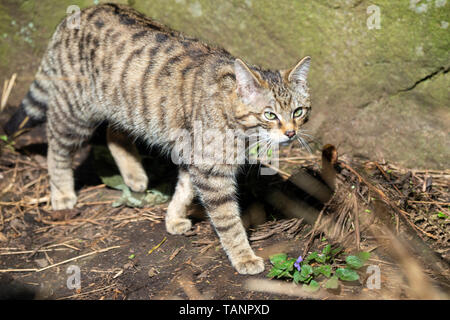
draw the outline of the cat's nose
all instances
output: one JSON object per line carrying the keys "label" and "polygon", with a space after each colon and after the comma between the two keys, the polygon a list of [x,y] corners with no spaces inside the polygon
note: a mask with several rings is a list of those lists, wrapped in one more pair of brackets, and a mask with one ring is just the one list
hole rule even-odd
{"label": "cat's nose", "polygon": [[290,138],[294,137],[296,133],[294,130],[289,130],[285,132],[285,135],[289,137]]}

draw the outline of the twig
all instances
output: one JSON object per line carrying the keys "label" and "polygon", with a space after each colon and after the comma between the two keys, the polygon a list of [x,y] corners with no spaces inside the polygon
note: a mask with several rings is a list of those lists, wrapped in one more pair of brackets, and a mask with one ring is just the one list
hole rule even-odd
{"label": "twig", "polygon": [[14,73],[11,78],[10,80],[5,80],[2,94],[0,106],[0,112],[3,111],[4,107],[5,107],[10,94],[15,82],[17,75],[18,74]]}
{"label": "twig", "polygon": [[[392,182],[391,181],[389,177],[380,165],[376,162],[372,162],[378,169],[382,174],[388,182]],[[394,185],[396,184],[392,184],[392,185],[398,193],[400,195],[402,194],[399,189]]]}
{"label": "twig", "polygon": [[32,250],[21,251],[9,252],[0,252],[0,255],[14,255],[31,253],[38,252],[58,251],[66,251],[70,249],[66,248],[56,248],[54,249],[41,249],[36,251]]}
{"label": "twig", "polygon": [[[400,209],[386,196],[384,192],[377,188],[367,181],[358,173],[352,168],[344,162],[340,162],[340,165],[346,169],[350,171],[357,177],[359,181],[364,183],[368,188],[376,193],[381,197],[384,202],[388,204],[391,208],[401,215],[403,218],[413,229],[418,230],[423,233],[432,238],[437,239],[436,237],[426,232],[418,227],[407,218],[409,214],[406,212]],[[420,233],[418,233],[419,237],[424,241],[425,241]]]}
{"label": "twig", "polygon": [[80,194],[83,193],[94,190],[106,187],[106,184],[102,184],[98,185],[86,188],[82,190],[80,190]]}
{"label": "twig", "polygon": [[165,236],[164,239],[157,245],[148,251],[148,255],[150,254],[161,246],[167,239]]}
{"label": "twig", "polygon": [[0,269],[0,273],[13,272],[36,272],[39,270],[35,268],[30,268],[32,269]]}
{"label": "twig", "polygon": [[75,257],[71,258],[55,264],[36,270],[36,272],[41,272],[48,269],[76,260],[95,254],[102,253],[113,249],[120,248],[120,246],[114,246],[98,250],[85,254]]}
{"label": "twig", "polygon": [[174,251],[169,258],[169,261],[173,260],[175,257],[184,247],[180,247],[174,250]]}
{"label": "twig", "polygon": [[356,197],[353,197],[354,200],[353,213],[355,229],[356,245],[358,251],[360,251],[360,231],[359,220],[358,207],[358,203],[356,199]]}
{"label": "twig", "polygon": [[450,202],[446,202],[432,201],[425,201],[411,200],[407,200],[407,202],[415,203],[428,204],[446,205],[450,205]]}
{"label": "twig", "polygon": [[278,168],[267,163],[261,163],[265,166],[266,166],[271,169],[279,173],[284,179],[289,179],[290,177],[292,175]]}
{"label": "twig", "polygon": [[304,248],[303,252],[303,256],[305,256],[309,247],[311,244],[313,238],[314,238],[316,230],[319,224],[323,214],[327,206],[325,205],[320,212],[318,217],[310,233],[311,233],[311,235],[309,239]]}
{"label": "twig", "polygon": [[113,284],[102,288],[97,289],[82,293],[80,293],[69,296],[58,298],[55,300],[61,300],[78,297],[81,296],[86,295],[97,292],[106,290],[110,288],[115,286],[117,284]]}
{"label": "twig", "polygon": [[108,200],[106,201],[87,202],[81,202],[77,204],[77,207],[86,206],[95,205],[99,205],[110,204],[114,202],[114,200]]}

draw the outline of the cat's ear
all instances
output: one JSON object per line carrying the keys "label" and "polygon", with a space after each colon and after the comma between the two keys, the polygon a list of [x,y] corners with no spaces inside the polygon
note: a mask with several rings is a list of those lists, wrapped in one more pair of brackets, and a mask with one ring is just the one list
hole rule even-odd
{"label": "cat's ear", "polygon": [[288,72],[288,78],[287,78],[289,82],[304,82],[306,81],[310,66],[311,57],[307,56],[306,56],[299,62],[298,62],[296,66]]}
{"label": "cat's ear", "polygon": [[242,60],[236,59],[234,63],[235,74],[236,76],[237,94],[244,104],[248,104],[253,103],[262,92],[263,86],[260,79],[258,77]]}

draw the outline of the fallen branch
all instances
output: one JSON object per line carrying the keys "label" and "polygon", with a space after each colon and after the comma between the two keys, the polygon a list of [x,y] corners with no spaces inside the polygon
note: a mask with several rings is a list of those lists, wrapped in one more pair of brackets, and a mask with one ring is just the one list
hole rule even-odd
{"label": "fallen branch", "polygon": [[114,246],[98,250],[78,256],[56,263],[40,269],[33,268],[29,269],[0,269],[0,272],[41,272],[54,267],[73,261],[89,256],[100,253],[106,252],[113,249],[120,248],[120,246]]}

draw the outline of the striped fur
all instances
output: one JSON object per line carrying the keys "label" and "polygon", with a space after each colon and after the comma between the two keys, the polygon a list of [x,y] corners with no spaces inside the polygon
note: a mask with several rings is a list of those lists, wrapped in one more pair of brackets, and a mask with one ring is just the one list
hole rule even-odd
{"label": "striped fur", "polygon": [[[74,207],[77,198],[73,186],[72,156],[79,146],[89,138],[100,121],[108,121],[111,127],[108,133],[108,145],[127,184],[135,191],[144,191],[147,185],[147,177],[134,147],[125,140],[124,132],[134,137],[140,137],[152,145],[158,145],[168,152],[174,147],[173,133],[178,129],[192,130],[195,120],[222,133],[227,129],[244,130],[263,127],[274,142],[286,142],[285,132],[298,129],[307,119],[310,107],[306,76],[309,66],[309,58],[305,59],[292,69],[283,71],[269,71],[247,65],[224,50],[210,46],[168,28],[125,6],[113,4],[104,4],[83,10],[80,17],[81,29],[69,29],[66,20],[57,27],[30,90],[21,107],[30,118],[36,120],[47,119],[48,151],[48,167],[51,180],[51,199],[54,210]],[[196,193],[207,210],[224,248],[237,271],[243,274],[255,274],[264,270],[263,260],[255,255],[250,246],[241,222],[236,196],[236,174],[239,166],[232,164],[190,164],[180,169],[179,179],[173,199],[168,208],[166,223],[167,231],[173,234],[182,234],[191,228],[191,223],[186,217],[186,208]],[[305,111],[302,117],[292,118],[293,111],[301,106]],[[275,121],[263,117],[268,108],[278,117]]]}

